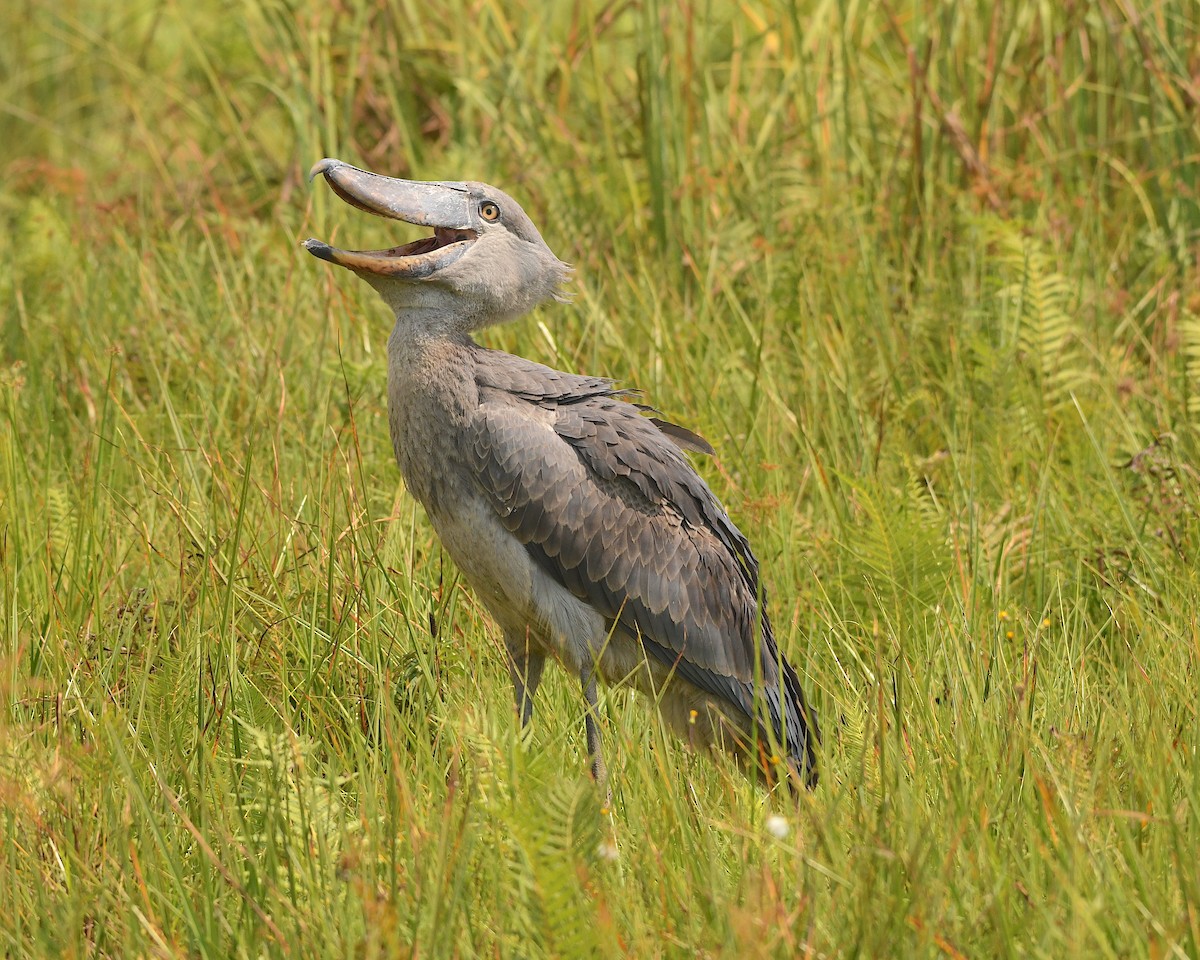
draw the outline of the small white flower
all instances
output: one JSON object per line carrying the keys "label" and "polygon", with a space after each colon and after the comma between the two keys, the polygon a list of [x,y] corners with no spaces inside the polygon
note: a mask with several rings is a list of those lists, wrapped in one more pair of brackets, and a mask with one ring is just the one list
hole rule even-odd
{"label": "small white flower", "polygon": [[785,818],[777,814],[771,814],[766,820],[765,825],[767,832],[777,839],[782,840],[788,836],[790,829],[788,822]]}
{"label": "small white flower", "polygon": [[619,856],[619,852],[615,843],[611,838],[606,838],[601,840],[597,847],[597,856],[602,860],[612,862],[617,860]]}

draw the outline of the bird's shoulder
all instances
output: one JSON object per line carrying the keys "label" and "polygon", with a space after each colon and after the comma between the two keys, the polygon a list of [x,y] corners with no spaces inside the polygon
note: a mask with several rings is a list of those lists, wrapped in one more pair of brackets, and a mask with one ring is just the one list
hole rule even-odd
{"label": "bird's shoulder", "polygon": [[[606,419],[626,419],[639,424],[635,439],[656,447],[663,437],[680,449],[711,455],[715,452],[704,438],[688,429],[661,418],[653,407],[639,402],[640,390],[619,386],[613,378],[572,374],[517,356],[473,345],[475,384],[481,401],[501,402],[509,398],[544,408],[557,409],[564,406],[578,406],[583,410],[601,411]],[[654,430],[644,429],[645,424],[652,426]]]}
{"label": "bird's shoulder", "polygon": [[[729,698],[731,679],[746,680],[751,676],[762,591],[757,563],[747,541],[684,454],[679,443],[609,380],[564,374],[519,358],[477,365],[480,406],[472,439],[473,468],[484,494],[508,528],[548,573],[607,617],[656,645],[661,658],[692,674],[692,681]],[[762,617],[762,630],[769,635],[769,621]]]}
{"label": "bird's shoulder", "polygon": [[609,378],[571,374],[521,357],[482,347],[476,346],[472,349],[475,383],[481,394],[502,394],[537,405],[555,405],[576,403],[597,397],[625,397],[630,393],[616,386],[615,381]]}
{"label": "bird's shoulder", "polygon": [[745,538],[682,451],[714,452],[704,439],[687,429],[659,418],[653,408],[634,401],[639,392],[619,386],[613,379],[565,373],[527,359],[479,347],[475,352],[475,378],[481,412],[475,433],[476,446],[520,447],[530,456],[525,462],[539,473],[537,457],[561,461],[569,449],[584,465],[589,476],[605,484],[597,492],[615,492],[630,484],[651,505],[668,508],[695,529],[712,531],[745,570],[756,590],[758,567]]}

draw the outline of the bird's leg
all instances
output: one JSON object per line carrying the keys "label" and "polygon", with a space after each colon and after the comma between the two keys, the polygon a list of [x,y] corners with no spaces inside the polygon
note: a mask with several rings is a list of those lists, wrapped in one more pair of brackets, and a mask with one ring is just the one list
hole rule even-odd
{"label": "bird's leg", "polygon": [[545,661],[545,654],[531,647],[528,630],[518,634],[506,632],[505,638],[510,676],[513,684],[516,709],[522,728],[527,727],[531,721],[533,709],[533,699],[541,678]]}
{"label": "bird's leg", "polygon": [[581,675],[582,688],[586,704],[585,725],[588,752],[591,759],[591,769],[594,780],[605,792],[605,807],[611,809],[611,792],[607,783],[607,772],[603,757],[599,725],[597,687],[594,667],[589,664],[583,668]]}

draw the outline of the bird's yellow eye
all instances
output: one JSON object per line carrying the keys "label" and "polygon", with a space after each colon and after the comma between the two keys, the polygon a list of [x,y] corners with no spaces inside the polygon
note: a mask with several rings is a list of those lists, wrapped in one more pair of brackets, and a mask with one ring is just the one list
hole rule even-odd
{"label": "bird's yellow eye", "polygon": [[483,219],[490,222],[494,222],[500,219],[500,210],[497,204],[491,201],[485,201],[480,204],[479,211]]}

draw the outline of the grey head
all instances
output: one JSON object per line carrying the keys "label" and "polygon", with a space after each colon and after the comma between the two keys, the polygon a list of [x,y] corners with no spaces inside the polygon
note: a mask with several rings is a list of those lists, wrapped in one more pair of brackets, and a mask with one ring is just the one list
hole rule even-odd
{"label": "grey head", "polygon": [[570,268],[555,256],[523,209],[503,191],[481,182],[413,181],[386,177],[360,169],[336,159],[325,158],[312,167],[310,179],[322,174],[335,193],[347,203],[374,215],[433,228],[433,235],[389,249],[354,251],[340,249],[315,239],[305,240],[304,247],[316,257],[350,269],[376,289],[399,319],[460,333],[518,317],[550,298],[564,299],[558,290],[570,275]]}

